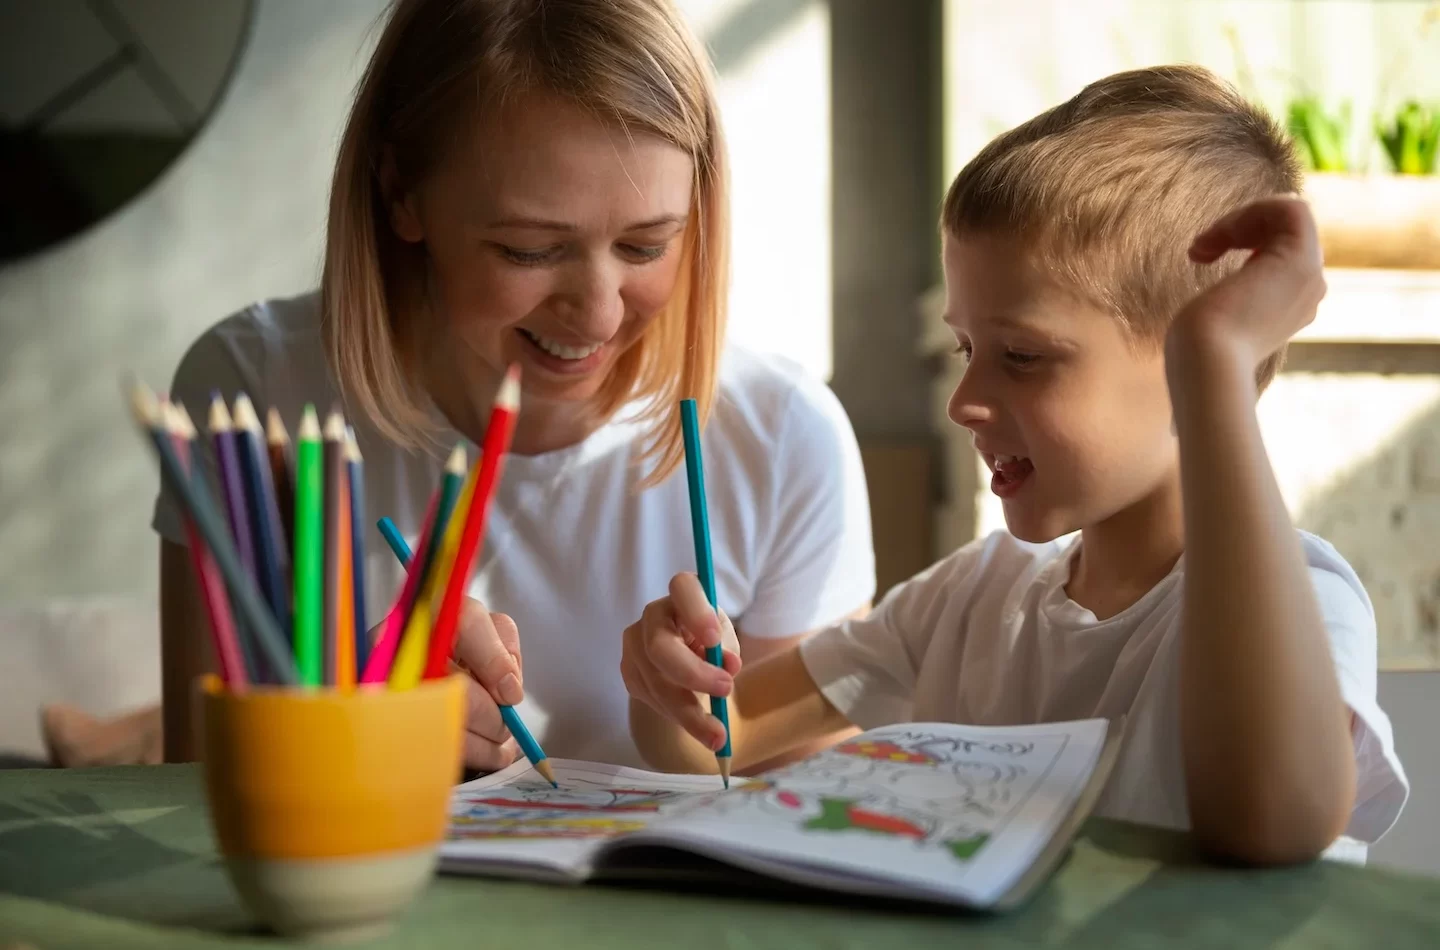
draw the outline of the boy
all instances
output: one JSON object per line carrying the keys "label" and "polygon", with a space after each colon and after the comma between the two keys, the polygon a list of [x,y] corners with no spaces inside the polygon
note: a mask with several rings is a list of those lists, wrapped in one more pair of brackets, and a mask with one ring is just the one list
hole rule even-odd
{"label": "boy", "polygon": [[1324,290],[1320,252],[1290,144],[1272,121],[1202,69],[1167,67],[1113,75],[992,142],[956,177],[943,209],[947,319],[967,368],[948,408],[990,466],[1009,530],[974,541],[892,591],[870,615],[821,632],[800,646],[740,672],[739,657],[727,652],[724,671],[703,662],[703,647],[722,640],[722,628],[693,575],[681,575],[626,633],[622,671],[632,695],[631,728],[642,754],[658,769],[713,772],[724,731],[695,694],[729,695],[734,767],[740,771],[837,729],[912,720],[1015,724],[1128,714],[1126,742],[1098,810],[1104,815],[1191,829],[1198,845],[1216,857],[1256,864],[1292,863],[1328,853],[1357,858],[1392,825],[1409,791],[1386,716],[1376,703],[1376,631],[1371,603],[1354,572],[1328,543],[1292,527],[1258,433],[1254,401],[1277,370],[1288,338],[1312,320]]}

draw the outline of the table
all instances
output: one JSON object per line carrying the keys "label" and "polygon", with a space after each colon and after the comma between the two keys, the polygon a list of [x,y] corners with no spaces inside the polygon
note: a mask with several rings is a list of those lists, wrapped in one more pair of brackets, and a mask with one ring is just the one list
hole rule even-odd
{"label": "table", "polygon": [[[1180,834],[1096,819],[1088,823],[1060,873],[1024,909],[1007,916],[908,911],[886,904],[861,905],[845,897],[799,903],[761,897],[715,897],[603,886],[569,887],[441,875],[386,937],[362,946],[378,948],[667,948],[731,950],[882,947],[892,950],[1052,947],[1081,948],[1374,948],[1440,947],[1440,879],[1325,863],[1275,871],[1223,869],[1198,863]],[[145,766],[101,769],[0,771],[0,949],[19,942],[41,950],[73,948],[275,948],[287,943],[259,931],[239,905],[217,860],[196,766]]]}

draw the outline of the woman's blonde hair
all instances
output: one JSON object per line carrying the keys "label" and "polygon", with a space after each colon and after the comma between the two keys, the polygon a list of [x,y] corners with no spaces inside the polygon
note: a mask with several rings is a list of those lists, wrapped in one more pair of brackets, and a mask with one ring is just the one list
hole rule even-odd
{"label": "woman's blonde hair", "polygon": [[455,137],[454,128],[533,90],[559,96],[627,132],[655,135],[690,153],[695,175],[689,223],[682,241],[679,277],[671,299],[640,339],[624,353],[598,395],[595,411],[604,419],[632,400],[641,400],[652,431],[642,459],[654,462],[646,485],[665,479],[684,459],[678,400],[693,397],[703,421],[713,401],[724,329],[729,243],[726,165],[715,90],[707,56],[669,0],[396,0],[363,77],[341,141],[332,185],[322,286],[322,331],[328,360],[347,401],[361,409],[388,438],[413,449],[435,428],[418,377],[416,318],[424,306],[424,250],[395,236],[380,185],[381,160],[388,150],[402,184],[420,181]]}

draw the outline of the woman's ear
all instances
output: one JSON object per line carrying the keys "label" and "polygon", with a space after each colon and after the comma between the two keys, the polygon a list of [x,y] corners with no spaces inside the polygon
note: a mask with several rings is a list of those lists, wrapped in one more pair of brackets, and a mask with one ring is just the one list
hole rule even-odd
{"label": "woman's ear", "polygon": [[416,201],[414,193],[403,188],[392,148],[388,145],[383,148],[379,172],[379,181],[382,197],[385,203],[392,230],[401,240],[411,243],[418,243],[424,239],[424,233],[416,207]]}

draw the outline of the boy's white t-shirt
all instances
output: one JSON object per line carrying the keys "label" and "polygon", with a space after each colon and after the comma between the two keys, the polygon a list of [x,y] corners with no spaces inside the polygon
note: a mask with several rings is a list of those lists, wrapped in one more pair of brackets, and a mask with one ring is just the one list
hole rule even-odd
{"label": "boy's white t-shirt", "polygon": [[[645,444],[645,428],[623,409],[617,418],[575,446],[536,456],[507,455],[469,593],[490,608],[513,615],[520,629],[526,700],[517,710],[549,755],[644,767],[628,729],[628,696],[619,672],[622,633],[650,601],[666,595],[672,575],[696,568],[684,467],[649,491],[633,488],[643,472],[630,463]],[[834,623],[865,605],[875,594],[875,572],[867,491],[858,445],[847,417],[830,389],[789,360],[730,347],[724,353],[715,406],[701,438],[718,602],[744,634],[767,639],[799,635]],[[305,403],[323,413],[341,400],[325,361],[319,331],[318,294],[256,304],[207,330],[183,358],[170,391],[198,421],[205,419],[213,390],[229,398],[246,391],[263,417],[269,405],[278,408],[293,439]],[[378,623],[404,577],[373,523],[382,515],[391,517],[413,548],[445,459],[459,435],[447,429],[437,452],[409,454],[357,418],[352,420],[365,464],[367,621]],[[186,544],[176,502],[162,489],[152,525],[163,538]],[[198,455],[214,471],[213,449],[197,443]]]}
{"label": "boy's white t-shirt", "polygon": [[[1168,576],[1128,609],[1102,622],[1064,592],[1079,537],[1036,545],[999,531],[967,545],[890,592],[869,616],[826,630],[802,644],[802,657],[812,678],[838,710],[863,729],[907,720],[999,725],[1127,716],[1125,741],[1096,814],[1174,828],[1189,827],[1179,730],[1178,665],[1184,556]],[[1342,697],[1354,713],[1353,741],[1357,766],[1357,797],[1346,832],[1326,855],[1363,862],[1367,848],[1393,825],[1408,795],[1408,781],[1395,752],[1391,723],[1377,703],[1377,639],[1373,607],[1356,574],[1333,547],[1316,536],[1299,532],[1327,631]]]}

